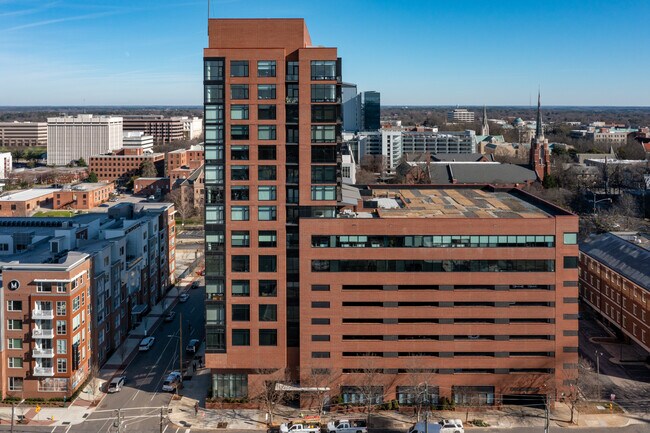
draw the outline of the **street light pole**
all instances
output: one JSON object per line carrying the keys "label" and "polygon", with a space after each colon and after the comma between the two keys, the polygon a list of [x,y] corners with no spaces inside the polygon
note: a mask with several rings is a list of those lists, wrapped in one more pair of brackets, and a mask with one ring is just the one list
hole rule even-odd
{"label": "street light pole", "polygon": [[597,375],[598,393],[598,397],[600,400],[601,396],[601,390],[600,371],[599,364],[600,356],[604,354],[603,353],[596,350],[595,352],[597,364]]}
{"label": "street light pole", "polygon": [[179,313],[179,331],[180,335],[179,340],[179,369],[181,377],[181,381],[183,376],[182,367],[183,364],[182,361],[183,346],[182,343],[183,338],[182,335],[183,335],[182,330],[182,313]]}

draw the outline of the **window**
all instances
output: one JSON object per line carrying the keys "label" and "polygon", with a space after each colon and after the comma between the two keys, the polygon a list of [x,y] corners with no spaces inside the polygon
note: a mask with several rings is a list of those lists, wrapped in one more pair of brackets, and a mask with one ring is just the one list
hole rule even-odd
{"label": "window", "polygon": [[259,186],[258,189],[258,200],[261,201],[269,201],[276,200],[276,187],[274,186]]}
{"label": "window", "polygon": [[574,269],[578,268],[578,257],[574,256],[565,256],[564,259],[564,268],[567,269]]}
{"label": "window", "polygon": [[223,102],[224,98],[224,85],[216,85],[212,84],[210,85],[205,85],[204,90],[204,97],[205,103],[216,103]]}
{"label": "window", "polygon": [[222,141],[224,137],[224,129],[223,125],[211,125],[207,124],[205,128],[205,139],[207,143],[211,144],[215,144]]}
{"label": "window", "polygon": [[224,109],[222,104],[217,106],[205,106],[205,119],[206,123],[212,123],[219,122],[223,121],[224,117]]}
{"label": "window", "polygon": [[78,295],[77,297],[73,298],[73,300],[72,305],[73,303],[72,311],[75,312],[80,309],[80,300]]}
{"label": "window", "polygon": [[232,321],[250,321],[250,305],[244,304],[233,304],[232,307]]}
{"label": "window", "polygon": [[337,179],[336,166],[312,166],[311,171],[312,183],[336,183]]}
{"label": "window", "polygon": [[64,320],[57,320],[56,323],[56,331],[57,335],[65,335],[67,332],[67,322]]}
{"label": "window", "polygon": [[22,330],[23,325],[22,320],[10,319],[7,322],[7,329],[10,330]]}
{"label": "window", "polygon": [[275,140],[276,138],[276,126],[274,125],[259,125],[258,128],[258,139],[261,140]]}
{"label": "window", "polygon": [[311,355],[312,358],[330,358],[330,352],[312,352]]}
{"label": "window", "polygon": [[258,159],[261,160],[277,160],[276,147],[275,145],[261,145],[259,146],[258,147]]}
{"label": "window", "polygon": [[259,272],[277,272],[277,257],[274,255],[259,255]]}
{"label": "window", "polygon": [[419,405],[423,403],[428,403],[432,405],[438,405],[439,387],[426,384],[425,388],[421,385],[417,387],[407,386],[397,386],[397,399],[400,405]]}
{"label": "window", "polygon": [[234,140],[248,140],[249,138],[249,126],[247,125],[231,125],[231,139]]}
{"label": "window", "polygon": [[57,373],[66,373],[67,371],[67,359],[63,358],[58,358],[57,361]]}
{"label": "window", "polygon": [[333,126],[319,125],[313,125],[311,128],[311,138],[312,142],[318,143],[325,142],[335,142],[336,138],[336,127],[332,125]]}
{"label": "window", "polygon": [[277,329],[260,329],[259,334],[259,346],[277,346]]}
{"label": "window", "polygon": [[276,77],[276,61],[271,61],[267,60],[265,61],[257,61],[257,67],[258,77]]}
{"label": "window", "polygon": [[286,80],[289,81],[296,81],[298,80],[299,72],[299,62],[295,61],[289,61],[288,63],[287,61]]}
{"label": "window", "polygon": [[311,288],[312,291],[330,291],[330,285],[312,285]]}
{"label": "window", "polygon": [[277,305],[273,304],[260,304],[259,307],[259,321],[270,321],[274,322],[277,321]]}
{"label": "window", "polygon": [[330,323],[330,319],[328,318],[312,318],[311,320],[311,324],[314,325],[329,325]]}
{"label": "window", "polygon": [[205,80],[224,80],[224,62],[221,60],[205,60],[204,65],[204,74]]}
{"label": "window", "polygon": [[234,160],[248,160],[249,158],[249,146],[245,145],[235,145],[231,146],[231,159]]}
{"label": "window", "polygon": [[22,391],[23,389],[23,383],[24,379],[20,377],[10,377],[8,378],[9,382],[9,391]]}
{"label": "window", "polygon": [[332,123],[336,122],[339,117],[338,114],[338,106],[334,105],[312,105],[312,123]]}
{"label": "window", "polygon": [[8,341],[8,348],[11,349],[22,349],[22,339],[20,338],[9,338]]}
{"label": "window", "polygon": [[247,374],[213,374],[213,381],[212,386],[213,392],[212,396],[216,398],[244,398],[248,397],[248,389]]}
{"label": "window", "polygon": [[56,341],[57,350],[57,354],[67,354],[67,340],[63,339],[60,339]]}
{"label": "window", "polygon": [[234,221],[248,221],[249,219],[249,206],[232,206],[231,209],[231,219]]}
{"label": "window", "polygon": [[245,84],[231,84],[231,100],[245,100],[249,99],[249,86]]}
{"label": "window", "polygon": [[[214,146],[207,144],[204,146],[205,150],[205,160],[219,161],[224,159],[224,145],[218,145]],[[220,168],[223,170],[223,167]]]}
{"label": "window", "polygon": [[7,301],[7,311],[22,311],[22,301],[16,300],[11,300]]}
{"label": "window", "polygon": [[261,221],[276,221],[277,217],[277,213],[276,206],[259,206],[258,209],[258,220]]}
{"label": "window", "polygon": [[311,186],[311,196],[312,200],[336,200],[336,186]]}
{"label": "window", "polygon": [[260,165],[258,168],[258,180],[265,181],[272,180],[276,180],[277,177],[276,166]]}
{"label": "window", "polygon": [[250,272],[250,257],[247,255],[233,255],[232,258],[232,272]]}
{"label": "window", "polygon": [[247,105],[232,105],[231,108],[231,119],[234,120],[245,120],[249,119],[249,106]]}
{"label": "window", "polygon": [[231,243],[232,247],[250,247],[250,238],[249,231],[233,231],[231,235]]}
{"label": "window", "polygon": [[336,146],[311,146],[311,163],[336,163],[337,153]]}
{"label": "window", "polygon": [[258,234],[258,243],[259,241],[258,247],[277,247],[277,236],[276,231],[260,231]]}
{"label": "window", "polygon": [[232,329],[232,346],[250,346],[250,330],[246,329]]}
{"label": "window", "polygon": [[205,215],[206,223],[211,224],[224,224],[224,206],[220,205],[211,205],[205,207]]}
{"label": "window", "polygon": [[276,105],[264,105],[260,104],[262,105],[258,105],[258,120],[276,120]]}
{"label": "window", "polygon": [[330,308],[330,302],[328,301],[312,301],[311,306],[313,308]]}
{"label": "window", "polygon": [[231,167],[231,180],[232,180],[238,181],[249,180],[249,166],[237,166],[235,165]]}
{"label": "window", "polygon": [[230,63],[230,77],[249,77],[249,62],[245,60],[232,60]]}
{"label": "window", "polygon": [[573,245],[577,244],[577,233],[564,233],[563,236],[564,244],[567,245]]}
{"label": "window", "polygon": [[272,84],[266,84],[262,85],[258,85],[257,87],[258,93],[258,98],[259,100],[263,100],[276,99],[276,85]]}
{"label": "window", "polygon": [[206,165],[205,170],[205,182],[209,184],[223,184],[224,178],[224,170],[223,166]]}
{"label": "window", "polygon": [[277,280],[259,280],[259,297],[277,297]]}
{"label": "window", "polygon": [[48,282],[38,282],[37,285],[37,292],[48,293],[50,293],[52,290],[52,284]]}
{"label": "window", "polygon": [[250,296],[250,284],[249,280],[232,280],[232,295],[240,297],[246,297]]}
{"label": "window", "polygon": [[[328,84],[311,84],[311,102],[336,102],[336,86]],[[330,107],[335,108],[335,105]],[[312,113],[313,116],[313,110]]]}
{"label": "window", "polygon": [[311,61],[311,79],[315,81],[316,80],[337,80],[336,72],[337,66],[335,60],[318,60],[316,61]]}
{"label": "window", "polygon": [[23,366],[23,359],[20,357],[9,357],[8,360],[8,367],[11,368],[22,368]]}
{"label": "window", "polygon": [[231,186],[230,191],[231,189],[231,200],[236,201],[245,201],[249,200],[249,187],[247,186]]}

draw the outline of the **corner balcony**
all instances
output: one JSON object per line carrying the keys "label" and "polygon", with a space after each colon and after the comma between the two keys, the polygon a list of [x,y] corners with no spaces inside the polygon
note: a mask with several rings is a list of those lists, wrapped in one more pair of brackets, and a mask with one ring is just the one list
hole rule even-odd
{"label": "corner balcony", "polygon": [[46,377],[50,377],[54,376],[54,368],[52,367],[43,367],[38,366],[34,367],[33,375],[35,376]]}
{"label": "corner balcony", "polygon": [[54,338],[54,330],[52,329],[44,329],[34,328],[32,331],[32,337],[35,338],[45,338],[50,339]]}
{"label": "corner balcony", "polygon": [[54,352],[53,348],[34,348],[32,352],[33,357],[36,358],[53,358],[54,356]]}
{"label": "corner balcony", "polygon": [[32,311],[32,319],[51,320],[54,318],[54,310],[35,309],[33,310]]}

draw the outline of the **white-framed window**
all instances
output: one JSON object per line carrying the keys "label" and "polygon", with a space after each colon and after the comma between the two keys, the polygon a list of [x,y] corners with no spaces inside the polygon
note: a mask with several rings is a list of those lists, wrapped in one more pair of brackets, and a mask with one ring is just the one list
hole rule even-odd
{"label": "white-framed window", "polygon": [[22,349],[22,339],[18,338],[9,338],[8,341],[8,348],[11,349]]}
{"label": "white-framed window", "polygon": [[23,324],[22,320],[12,319],[8,319],[7,322],[7,329],[10,330],[22,330]]}
{"label": "white-framed window", "polygon": [[65,339],[59,339],[56,341],[57,349],[57,354],[67,354],[67,340]]}
{"label": "white-framed window", "polygon": [[18,300],[8,300],[7,303],[7,311],[22,311],[22,301]]}
{"label": "white-framed window", "polygon": [[24,379],[20,377],[9,377],[8,380],[9,384],[8,385],[9,391],[22,391],[23,389],[23,383]]}
{"label": "white-framed window", "polygon": [[57,373],[66,373],[67,371],[67,359],[63,358],[59,358],[58,360],[57,358]]}
{"label": "white-framed window", "polygon": [[67,305],[66,301],[56,301],[56,315],[59,316],[65,316],[67,311]]}
{"label": "white-framed window", "polygon": [[56,331],[57,335],[66,335],[67,331],[67,321],[63,320],[57,320],[56,323]]}
{"label": "white-framed window", "polygon": [[72,326],[73,324],[73,332],[77,330],[80,326],[81,324],[80,315],[77,315],[73,317]]}
{"label": "white-framed window", "polygon": [[73,298],[72,309],[73,312],[79,310],[80,306],[80,299],[78,295],[77,297]]}
{"label": "white-framed window", "polygon": [[22,368],[23,366],[23,359],[20,357],[9,357],[8,360],[8,367],[11,368]]}

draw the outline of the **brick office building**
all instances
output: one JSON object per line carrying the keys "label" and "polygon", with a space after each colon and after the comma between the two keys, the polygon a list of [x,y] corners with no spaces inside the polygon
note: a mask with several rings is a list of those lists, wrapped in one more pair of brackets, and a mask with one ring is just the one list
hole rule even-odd
{"label": "brick office building", "polygon": [[580,299],[620,336],[637,344],[650,354],[650,292],[650,238],[648,234],[636,233],[606,233],[592,236],[580,244]]}
{"label": "brick office building", "polygon": [[92,209],[109,200],[110,196],[115,192],[115,185],[111,182],[105,183],[82,183],[62,188],[61,190],[54,193],[53,202],[53,209],[70,209],[87,210]]}
{"label": "brick office building", "polygon": [[577,217],[518,190],[470,187],[370,189],[355,193],[356,189],[340,186],[340,62],[334,48],[313,47],[302,20],[218,20],[209,21],[210,45],[204,52],[205,80],[206,325],[206,364],[212,371],[214,397],[255,397],[266,379],[282,378],[287,369],[304,388],[325,375],[333,378],[326,386],[349,402],[359,401],[360,371],[372,366],[377,376],[378,400],[407,399],[414,379],[435,374],[435,395],[452,396],[463,404],[477,397],[485,404],[516,399],[522,394],[553,394],[565,390],[577,372]]}

